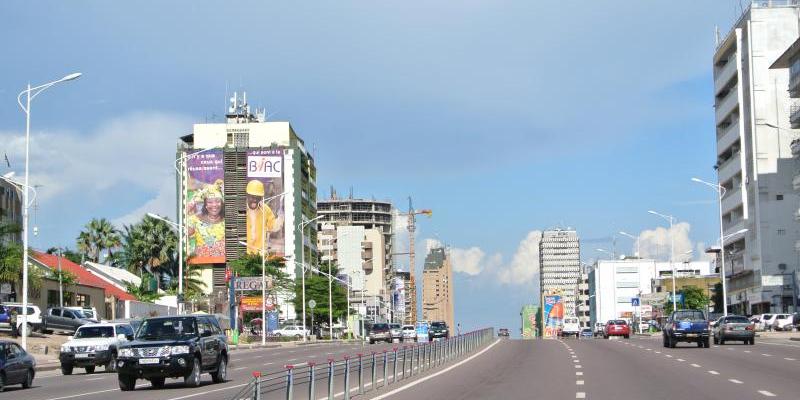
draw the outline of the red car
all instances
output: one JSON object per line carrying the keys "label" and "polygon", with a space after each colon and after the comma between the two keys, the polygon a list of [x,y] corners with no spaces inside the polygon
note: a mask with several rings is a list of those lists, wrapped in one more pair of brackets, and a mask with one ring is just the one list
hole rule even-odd
{"label": "red car", "polygon": [[622,336],[627,340],[630,336],[630,328],[626,321],[621,319],[619,320],[609,320],[606,324],[604,331],[604,338],[607,339],[611,336]]}

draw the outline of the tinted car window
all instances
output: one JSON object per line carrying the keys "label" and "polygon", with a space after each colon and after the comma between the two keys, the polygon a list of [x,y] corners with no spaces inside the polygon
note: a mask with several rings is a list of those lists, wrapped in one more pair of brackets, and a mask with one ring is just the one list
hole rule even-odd
{"label": "tinted car window", "polygon": [[93,327],[82,327],[78,329],[74,336],[76,339],[87,338],[109,338],[114,337],[114,330],[112,326],[97,326]]}
{"label": "tinted car window", "polygon": [[615,320],[614,319],[613,324],[618,325],[627,325],[627,322],[624,320]]}
{"label": "tinted car window", "polygon": [[133,336],[134,334],[132,327],[127,325],[119,325],[117,328],[119,334],[123,334],[127,336]]}
{"label": "tinted car window", "polygon": [[431,325],[432,328],[446,328],[446,324],[443,322],[433,322]]}
{"label": "tinted car window", "polygon": [[150,319],[143,322],[137,333],[137,338],[145,339],[172,337],[176,337],[188,335],[197,335],[196,319],[188,317],[175,317],[177,318]]}
{"label": "tinted car window", "polygon": [[747,318],[743,317],[727,317],[726,322],[729,323],[750,323],[750,322]]}
{"label": "tinted car window", "polygon": [[372,326],[372,330],[387,330],[389,329],[389,325],[384,323],[377,323],[379,324],[375,324]]}
{"label": "tinted car window", "polygon": [[704,320],[705,318],[704,314],[700,311],[677,311],[674,315],[674,320]]}
{"label": "tinted car window", "polygon": [[0,314],[2,314],[6,313],[6,310],[4,306],[0,305]]}
{"label": "tinted car window", "polygon": [[15,343],[10,343],[9,346],[9,353],[11,354],[15,354],[18,356],[22,356],[24,352],[20,346]]}
{"label": "tinted car window", "polygon": [[51,315],[54,316],[58,317],[62,316],[61,310],[59,309],[52,309],[50,312]]}

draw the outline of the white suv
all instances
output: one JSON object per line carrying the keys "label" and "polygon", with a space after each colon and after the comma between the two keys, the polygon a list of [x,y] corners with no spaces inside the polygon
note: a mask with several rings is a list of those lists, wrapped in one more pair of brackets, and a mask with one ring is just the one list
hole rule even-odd
{"label": "white suv", "polygon": [[[27,316],[28,332],[37,331],[42,331],[42,324],[41,311],[39,307],[29,303]],[[17,321],[17,328],[20,333],[21,332],[22,318],[18,317],[22,315],[22,303],[3,303],[2,305],[6,308],[6,312],[10,314],[12,309],[16,310],[18,316]]]}
{"label": "white suv", "polygon": [[294,325],[291,326],[287,326],[281,329],[275,330],[271,333],[275,336],[280,337],[282,336],[289,337],[303,338],[305,332],[306,336],[310,335],[309,330],[303,330],[302,326]]}
{"label": "white suv", "polygon": [[773,330],[778,331],[786,331],[784,330],[792,331],[794,323],[793,322],[793,316],[790,314],[775,314],[775,317],[772,323]]}
{"label": "white suv", "polygon": [[106,372],[116,372],[117,347],[134,339],[134,332],[130,324],[124,323],[93,323],[80,326],[76,331],[74,336],[62,346],[59,357],[61,364],[61,370],[64,375],[71,375],[74,367],[83,367],[89,375],[94,372],[96,366],[104,366]]}

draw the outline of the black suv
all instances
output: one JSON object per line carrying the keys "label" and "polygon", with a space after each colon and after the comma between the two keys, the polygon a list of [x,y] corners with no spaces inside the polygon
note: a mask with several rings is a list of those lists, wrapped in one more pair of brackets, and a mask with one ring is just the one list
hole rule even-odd
{"label": "black suv", "polygon": [[429,330],[429,339],[432,340],[436,338],[441,338],[448,339],[449,335],[448,327],[446,323],[442,321],[436,321],[431,323]]}
{"label": "black suv", "polygon": [[222,331],[216,318],[204,315],[187,315],[151,318],[145,319],[137,332],[135,340],[118,348],[117,365],[119,386],[122,391],[134,390],[137,379],[148,379],[154,388],[163,387],[166,378],[183,378],[186,387],[196,387],[200,385],[200,374],[206,372],[210,373],[215,383],[225,382],[228,360],[228,350],[225,336]]}

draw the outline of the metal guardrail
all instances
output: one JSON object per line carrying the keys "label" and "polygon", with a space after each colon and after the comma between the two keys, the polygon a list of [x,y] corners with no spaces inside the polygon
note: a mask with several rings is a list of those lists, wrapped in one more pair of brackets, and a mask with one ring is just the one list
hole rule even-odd
{"label": "metal guardrail", "polygon": [[394,347],[390,350],[345,356],[340,360],[329,358],[325,364],[306,363],[301,365],[286,365],[285,370],[266,374],[257,371],[253,371],[253,379],[234,396],[230,400],[260,400],[270,398],[293,400],[296,392],[309,400],[323,398],[332,399],[339,397],[349,400],[352,395],[361,394],[396,383],[460,358],[475,351],[491,341],[494,337],[494,328],[486,328],[439,341]]}

